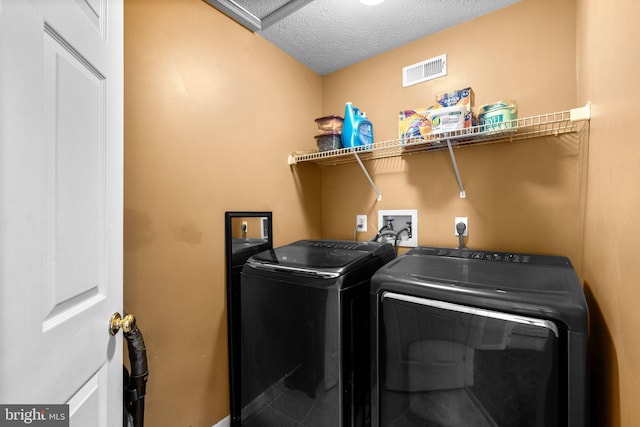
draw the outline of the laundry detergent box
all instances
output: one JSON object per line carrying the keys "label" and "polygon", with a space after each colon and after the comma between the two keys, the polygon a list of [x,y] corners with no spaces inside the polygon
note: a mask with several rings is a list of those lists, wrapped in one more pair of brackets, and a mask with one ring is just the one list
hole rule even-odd
{"label": "laundry detergent box", "polygon": [[451,106],[433,110],[429,113],[429,117],[432,127],[432,133],[437,134],[448,132],[452,132],[464,129],[465,125],[465,108],[462,106]]}
{"label": "laundry detergent box", "polygon": [[474,93],[471,87],[453,90],[436,95],[436,103],[443,108],[460,106],[464,107],[466,112],[465,117],[465,123],[464,127],[470,127],[475,125],[473,113],[474,105]]}
{"label": "laundry detergent box", "polygon": [[466,88],[453,90],[449,91],[436,95],[436,103],[442,107],[465,106],[467,110],[472,110],[474,106],[474,93],[471,87]]}
{"label": "laundry detergent box", "polygon": [[429,114],[432,110],[440,108],[438,106],[430,106],[407,110],[399,111],[399,138],[403,144],[411,142],[416,142],[426,140],[428,136],[432,131],[431,122],[429,118]]}

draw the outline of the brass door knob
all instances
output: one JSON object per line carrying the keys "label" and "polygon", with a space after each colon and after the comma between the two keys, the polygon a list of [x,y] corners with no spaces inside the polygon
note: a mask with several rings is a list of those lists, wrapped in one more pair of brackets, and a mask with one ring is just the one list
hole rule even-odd
{"label": "brass door knob", "polygon": [[128,314],[123,317],[121,317],[120,313],[116,312],[111,316],[110,323],[110,333],[112,336],[116,335],[121,328],[125,334],[129,332],[136,326],[136,321],[133,315]]}

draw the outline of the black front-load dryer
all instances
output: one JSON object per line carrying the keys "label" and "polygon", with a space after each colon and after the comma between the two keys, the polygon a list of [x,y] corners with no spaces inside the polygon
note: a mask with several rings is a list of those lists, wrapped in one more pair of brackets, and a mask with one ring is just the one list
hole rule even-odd
{"label": "black front-load dryer", "polygon": [[412,250],[381,268],[372,279],[371,297],[372,307],[372,427],[483,427],[487,426],[514,427],[583,427],[587,424],[586,413],[588,311],[582,287],[569,260],[564,257],[423,247]]}
{"label": "black front-load dryer", "polygon": [[303,426],[310,427],[362,427],[369,424],[370,381],[369,304],[370,279],[374,272],[396,256],[391,245],[367,242],[317,240],[304,240],[254,255],[247,261],[241,273],[240,298],[240,350],[239,377],[231,384],[232,396],[239,396],[241,401],[231,407],[239,408],[239,412],[231,415],[232,426],[259,427]]}

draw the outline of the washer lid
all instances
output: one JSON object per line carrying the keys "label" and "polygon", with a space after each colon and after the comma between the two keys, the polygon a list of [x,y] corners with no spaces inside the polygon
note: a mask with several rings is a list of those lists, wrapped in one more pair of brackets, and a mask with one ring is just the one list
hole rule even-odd
{"label": "washer lid", "polygon": [[354,267],[365,259],[377,253],[383,254],[393,250],[390,245],[382,245],[378,243],[368,242],[340,241],[330,240],[303,240],[257,254],[250,259],[254,263],[272,265],[304,270],[314,269],[327,270],[333,270],[338,274],[342,274],[348,270],[350,266]]}

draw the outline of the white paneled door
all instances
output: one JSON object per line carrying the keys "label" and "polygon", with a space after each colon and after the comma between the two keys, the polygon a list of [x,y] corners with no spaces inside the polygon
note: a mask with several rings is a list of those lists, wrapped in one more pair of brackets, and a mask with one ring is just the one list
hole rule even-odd
{"label": "white paneled door", "polygon": [[111,314],[122,309],[123,110],[123,0],[0,0],[0,404],[69,404],[72,426],[122,426],[122,335],[110,337],[108,325]]}

